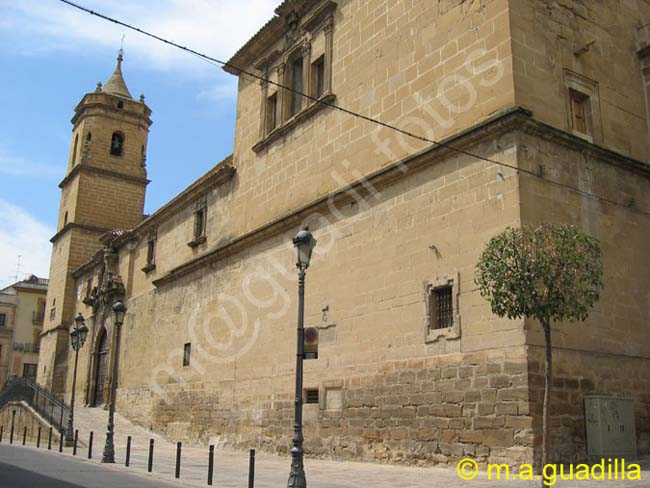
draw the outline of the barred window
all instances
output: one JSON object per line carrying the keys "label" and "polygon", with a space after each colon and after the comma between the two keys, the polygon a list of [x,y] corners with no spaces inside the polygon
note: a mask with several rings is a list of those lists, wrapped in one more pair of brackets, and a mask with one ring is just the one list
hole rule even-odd
{"label": "barred window", "polygon": [[434,329],[440,329],[452,327],[453,323],[453,301],[452,286],[448,285],[432,289],[429,298],[430,302],[431,320],[430,326]]}
{"label": "barred window", "polygon": [[315,389],[306,389],[305,392],[305,403],[308,404],[315,404],[319,403],[319,391],[316,387]]}

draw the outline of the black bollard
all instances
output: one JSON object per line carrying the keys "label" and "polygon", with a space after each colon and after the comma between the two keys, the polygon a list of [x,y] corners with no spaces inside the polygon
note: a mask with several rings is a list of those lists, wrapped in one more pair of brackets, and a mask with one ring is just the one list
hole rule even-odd
{"label": "black bollard", "polygon": [[88,459],[92,459],[92,455],[93,439],[94,435],[93,431],[91,431],[89,436],[88,455]]}
{"label": "black bollard", "polygon": [[249,471],[248,488],[254,488],[255,463],[255,449],[250,449],[249,462]]}
{"label": "black bollard", "polygon": [[152,472],[153,463],[154,445],[154,439],[150,439],[149,453],[148,462],[148,472]]}
{"label": "black bollard", "polygon": [[127,439],[126,453],[125,466],[128,467],[129,467],[130,463],[131,445],[131,436],[128,436]]}
{"label": "black bollard", "polygon": [[16,412],[14,411],[12,411],[12,416],[10,434],[10,444],[13,444],[13,439],[15,423],[15,416]]}
{"label": "black bollard", "polygon": [[27,426],[24,426],[23,432],[23,436],[22,445],[25,446],[26,444]]}
{"label": "black bollard", "polygon": [[209,456],[208,473],[207,485],[211,485],[213,484],[213,480],[214,458],[214,446],[210,444],[209,449]]}
{"label": "black bollard", "polygon": [[59,451],[59,453],[62,453],[63,451],[63,444],[64,434],[62,430],[60,433]]}
{"label": "black bollard", "polygon": [[77,452],[78,438],[78,430],[75,430],[74,435],[73,454],[74,455],[76,456]]}
{"label": "black bollard", "polygon": [[42,427],[40,426],[38,427],[37,438],[37,446],[36,444],[37,449],[40,448],[41,436]]}
{"label": "black bollard", "polygon": [[0,426],[0,443],[2,442],[3,436],[3,427],[5,426],[1,425]]}
{"label": "black bollard", "polygon": [[49,428],[48,443],[48,450],[51,450],[52,444],[52,437],[53,431],[52,427]]}
{"label": "black bollard", "polygon": [[181,458],[181,454],[182,444],[181,442],[177,442],[176,462],[175,477],[176,479],[180,478]]}

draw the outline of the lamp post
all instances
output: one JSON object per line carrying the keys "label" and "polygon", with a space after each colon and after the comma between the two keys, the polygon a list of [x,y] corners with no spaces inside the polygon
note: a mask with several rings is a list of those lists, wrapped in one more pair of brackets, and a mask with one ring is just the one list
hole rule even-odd
{"label": "lamp post", "polygon": [[109,415],[107,428],[106,441],[103,453],[102,463],[115,463],[114,440],[114,420],[116,389],[119,355],[120,337],[121,327],[124,321],[124,317],[127,309],[123,302],[119,301],[112,305],[115,316],[115,348],[111,380],[111,394],[109,406]]}
{"label": "lamp post", "polygon": [[68,418],[68,425],[66,431],[66,443],[70,443],[74,441],[73,431],[74,433],[73,426],[74,410],[78,359],[79,349],[84,345],[88,332],[83,315],[80,312],[74,320],[74,328],[70,332],[71,345],[75,353],[72,388],[70,404],[70,412]]}
{"label": "lamp post", "polygon": [[296,264],[299,270],[298,291],[298,310],[297,343],[296,370],[294,428],[293,433],[291,454],[292,458],[290,474],[288,482],[288,488],[306,488],[306,482],[303,459],[304,453],[303,447],[302,418],[302,404],[304,345],[304,300],[305,276],[316,241],[310,232],[308,226],[304,226],[293,239],[293,243],[296,250],[297,258]]}

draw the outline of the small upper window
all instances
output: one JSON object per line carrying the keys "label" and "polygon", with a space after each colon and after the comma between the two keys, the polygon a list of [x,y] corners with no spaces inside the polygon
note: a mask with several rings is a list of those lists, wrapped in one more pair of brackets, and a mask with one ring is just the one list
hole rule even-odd
{"label": "small upper window", "polygon": [[92,136],[91,132],[88,132],[86,137],[86,141],[89,142],[91,142],[92,138]]}
{"label": "small upper window", "polygon": [[117,108],[119,109],[123,109],[124,105],[122,101],[119,101],[117,104]]}
{"label": "small upper window", "polygon": [[63,222],[63,226],[67,225],[68,221],[68,212],[66,211],[64,215]]}
{"label": "small upper window", "polygon": [[312,84],[311,91],[311,96],[316,98],[320,98],[324,94],[325,60],[324,55],[321,55],[313,64],[312,62],[311,75]]}
{"label": "small upper window", "polygon": [[112,156],[123,157],[124,135],[118,132],[114,132],[112,136],[111,142],[110,153]]}
{"label": "small upper window", "polygon": [[6,314],[2,313],[4,314],[0,314],[0,326],[5,326],[6,324]]}
{"label": "small upper window", "polygon": [[292,117],[300,111],[302,106],[303,78],[303,57],[299,57],[291,63],[291,86],[292,90],[291,95],[291,100],[290,113]]}
{"label": "small upper window", "polygon": [[589,96],[571,88],[569,93],[571,112],[572,122],[572,129],[583,134],[590,134],[588,121],[589,111]]}
{"label": "small upper window", "polygon": [[185,367],[190,365],[191,359],[191,343],[186,343],[185,345],[184,343],[183,360],[183,366]]}
{"label": "small upper window", "polygon": [[205,232],[206,208],[204,207],[199,209],[195,212],[194,225],[194,239],[198,239],[206,234]]}
{"label": "small upper window", "polygon": [[277,127],[277,116],[278,112],[277,108],[278,102],[277,96],[277,92],[267,98],[266,116],[267,118],[266,122],[267,134]]}

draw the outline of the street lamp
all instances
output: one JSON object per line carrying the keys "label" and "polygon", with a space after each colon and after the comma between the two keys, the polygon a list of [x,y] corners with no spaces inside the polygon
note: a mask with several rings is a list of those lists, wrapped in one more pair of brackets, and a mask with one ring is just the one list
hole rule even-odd
{"label": "street lamp", "polygon": [[82,314],[80,312],[74,320],[74,328],[70,332],[71,345],[75,353],[72,388],[70,406],[70,410],[68,418],[68,424],[66,432],[66,442],[69,443],[73,442],[74,438],[73,433],[73,421],[77,373],[78,357],[79,351],[84,344],[89,330],[85,324],[85,320]]}
{"label": "street lamp", "polygon": [[115,316],[115,344],[115,348],[111,379],[111,391],[109,407],[109,415],[107,428],[106,441],[103,453],[102,463],[115,463],[114,438],[114,414],[115,410],[117,375],[118,369],[120,338],[121,327],[124,321],[124,317],[127,309],[123,302],[119,301],[112,305]]}
{"label": "street lamp", "polygon": [[310,232],[308,226],[304,226],[293,239],[293,243],[296,250],[296,265],[299,270],[298,293],[298,316],[295,397],[294,404],[295,408],[291,455],[292,459],[290,474],[288,482],[288,488],[306,488],[306,482],[303,459],[304,452],[303,448],[302,417],[302,404],[304,345],[304,303],[305,273],[309,265],[312,252],[317,242]]}

